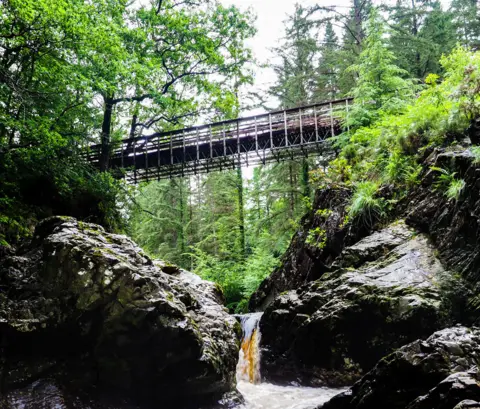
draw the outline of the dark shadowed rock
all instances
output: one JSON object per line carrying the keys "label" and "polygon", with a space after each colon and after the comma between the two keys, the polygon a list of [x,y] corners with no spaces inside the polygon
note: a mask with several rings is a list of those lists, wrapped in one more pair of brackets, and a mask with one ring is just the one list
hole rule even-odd
{"label": "dark shadowed rock", "polygon": [[[108,402],[111,396],[155,408],[199,406],[217,401],[225,394],[235,390],[235,368],[238,355],[238,325],[219,302],[223,298],[215,285],[204,281],[192,274],[150,259],[130,240],[123,236],[105,233],[100,226],[78,222],[74,219],[55,217],[44,221],[38,226],[31,244],[19,250],[16,255],[5,258],[0,265],[0,295],[1,383],[5,407],[10,407],[19,396],[36,401],[40,407],[64,407],[51,405],[42,406],[37,402],[46,402],[48,393],[60,400],[72,402],[95,398],[94,402]],[[109,407],[106,403],[98,407]]]}
{"label": "dark shadowed rock", "polygon": [[452,409],[467,408],[479,399],[478,371],[476,367],[480,358],[480,329],[467,329],[459,326],[438,331],[425,340],[418,340],[404,346],[379,361],[375,367],[360,380],[348,391],[333,398],[317,409],[366,409],[377,408],[400,409]]}
{"label": "dark shadowed rock", "polygon": [[333,272],[324,274],[321,278],[298,289],[281,295],[267,308],[260,322],[262,353],[262,374],[266,379],[276,382],[294,381],[306,384],[350,385],[364,373],[372,368],[379,359],[399,347],[420,337],[427,336],[445,324],[445,317],[441,309],[442,298],[440,282],[446,273],[436,257],[435,252],[424,235],[416,235],[402,222],[397,222],[345,249],[333,264],[342,267]]}
{"label": "dark shadowed rock", "polygon": [[[409,197],[408,214],[405,221],[418,230],[427,233],[437,249],[439,257],[448,268],[455,271],[474,285],[478,294],[478,273],[480,269],[480,165],[474,163],[473,156],[469,149],[463,149],[452,151],[435,151],[426,160],[421,185]],[[467,183],[458,200],[448,200],[442,192],[434,188],[433,184],[438,176],[438,172],[429,170],[432,165],[456,173],[456,178],[462,179]],[[462,319],[467,322],[467,312],[463,311]]]}
{"label": "dark shadowed rock", "polygon": [[451,375],[442,381],[425,395],[418,398],[408,405],[407,409],[450,409],[455,407],[462,402],[469,401],[480,400],[480,389],[478,368],[474,367],[470,371],[464,372],[458,372]]}
{"label": "dark shadowed rock", "polygon": [[[346,241],[348,242],[348,229],[343,227],[348,199],[352,195],[348,189],[328,187],[316,192],[313,209],[301,221],[301,227],[294,236],[282,260],[282,264],[266,279],[262,282],[259,288],[252,296],[249,303],[249,310],[254,311],[264,310],[278,295],[285,291],[295,289],[308,282],[318,279],[324,273],[329,270],[329,266],[342,250]],[[306,243],[309,231],[316,228],[321,230],[327,239],[324,247],[313,246]],[[318,212],[325,209],[327,212]]]}

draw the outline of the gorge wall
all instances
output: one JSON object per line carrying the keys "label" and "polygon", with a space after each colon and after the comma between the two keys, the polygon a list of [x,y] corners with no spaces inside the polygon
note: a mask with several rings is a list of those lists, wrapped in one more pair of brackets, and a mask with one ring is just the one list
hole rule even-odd
{"label": "gorge wall", "polygon": [[[263,282],[250,301],[251,310],[265,310],[261,320],[262,374],[266,380],[278,383],[295,382],[306,385],[350,385],[374,368],[379,360],[408,343],[429,337],[434,332],[458,323],[470,325],[476,322],[475,296],[478,292],[478,275],[480,259],[479,195],[480,183],[480,167],[476,164],[468,146],[457,145],[446,149],[429,150],[424,154],[421,183],[391,209],[387,217],[372,226],[360,225],[345,218],[351,193],[348,189],[330,186],[316,193],[313,209],[302,221],[302,226],[293,239],[280,267]],[[431,166],[447,168],[465,180],[466,185],[458,200],[450,200],[434,185],[437,176]],[[478,360],[476,349],[473,354],[476,358],[456,371],[469,371]],[[311,231],[322,237],[321,245],[308,239]],[[387,186],[381,193],[388,200],[393,194]]]}

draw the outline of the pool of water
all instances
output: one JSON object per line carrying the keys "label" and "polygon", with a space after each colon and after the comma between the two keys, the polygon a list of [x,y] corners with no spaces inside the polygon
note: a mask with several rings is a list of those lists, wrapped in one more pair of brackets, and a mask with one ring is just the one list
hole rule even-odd
{"label": "pool of water", "polygon": [[239,408],[244,409],[314,409],[319,405],[327,401],[335,395],[343,391],[343,389],[329,388],[317,388],[290,386],[279,386],[267,383],[253,384],[247,381],[240,381],[237,386],[239,390],[245,398],[245,404]]}

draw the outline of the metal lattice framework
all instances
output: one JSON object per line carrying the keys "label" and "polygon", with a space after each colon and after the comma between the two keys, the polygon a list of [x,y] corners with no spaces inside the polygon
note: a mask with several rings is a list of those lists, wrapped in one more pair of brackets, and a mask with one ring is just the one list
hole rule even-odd
{"label": "metal lattice framework", "polygon": [[[352,99],[348,98],[328,102],[214,123],[172,131],[157,133],[147,136],[126,139],[111,147],[109,162],[109,169],[124,169],[128,181],[132,183],[209,172],[215,170],[230,169],[244,165],[264,164],[269,161],[279,161],[321,152],[325,149],[327,139],[341,132],[339,120],[340,112],[348,112],[349,103]],[[101,150],[101,144],[91,146],[87,151],[87,161],[99,168]]]}

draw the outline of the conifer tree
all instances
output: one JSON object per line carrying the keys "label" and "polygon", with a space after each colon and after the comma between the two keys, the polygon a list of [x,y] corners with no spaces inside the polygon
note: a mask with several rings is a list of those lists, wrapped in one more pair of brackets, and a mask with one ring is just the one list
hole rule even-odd
{"label": "conifer tree", "polygon": [[473,47],[480,50],[480,3],[476,0],[452,0],[450,10],[453,19],[453,23],[457,36],[457,41],[463,45]]}
{"label": "conifer tree", "polygon": [[366,126],[377,120],[382,113],[393,113],[400,110],[403,106],[414,94],[414,87],[412,81],[405,78],[409,75],[406,70],[399,68],[395,63],[395,56],[392,50],[388,48],[385,36],[385,25],[376,9],[372,9],[370,17],[366,26],[366,36],[364,49],[360,55],[358,63],[349,67],[349,71],[353,72],[358,76],[356,84],[352,91],[352,96],[356,99],[348,119],[348,126],[353,127]]}
{"label": "conifer tree", "polygon": [[285,36],[281,46],[273,49],[281,62],[273,67],[278,79],[275,85],[271,88],[270,93],[278,98],[283,108],[288,108],[300,105],[306,105],[312,102],[313,91],[315,86],[315,64],[319,54],[319,49],[316,39],[313,34],[311,22],[308,20],[306,10],[298,4],[296,4],[294,14],[287,19],[285,30]]}
{"label": "conifer tree", "polygon": [[433,1],[425,2],[414,0],[398,0],[395,6],[389,9],[392,30],[391,35],[391,47],[396,57],[397,65],[409,72],[412,77],[422,79],[429,73],[439,73],[441,68],[438,62],[442,54],[449,53],[455,45],[455,31],[452,21],[452,14],[443,10],[440,1]]}
{"label": "conifer tree", "polygon": [[325,32],[320,49],[321,56],[319,61],[318,70],[317,82],[315,91],[316,101],[320,101],[336,99],[340,93],[339,83],[340,69],[339,65],[340,61],[339,54],[340,49],[339,47],[338,38],[333,28],[332,22],[328,20],[325,26]]}

